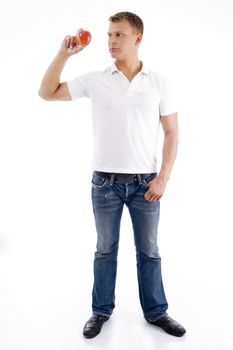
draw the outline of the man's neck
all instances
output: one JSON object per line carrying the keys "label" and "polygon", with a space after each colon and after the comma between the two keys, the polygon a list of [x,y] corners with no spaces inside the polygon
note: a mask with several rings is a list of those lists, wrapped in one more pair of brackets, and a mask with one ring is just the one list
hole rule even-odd
{"label": "man's neck", "polygon": [[125,61],[116,61],[115,63],[118,69],[126,76],[129,81],[133,81],[132,80],[137,73],[140,72],[140,71],[142,67],[142,62],[138,60],[138,58],[134,59]]}

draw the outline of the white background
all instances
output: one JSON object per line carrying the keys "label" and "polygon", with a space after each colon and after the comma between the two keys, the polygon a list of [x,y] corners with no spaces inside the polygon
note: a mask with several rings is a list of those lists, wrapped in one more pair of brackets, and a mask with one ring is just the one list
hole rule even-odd
{"label": "white background", "polygon": [[[9,0],[0,8],[0,102],[0,340],[1,350],[42,350],[105,349],[164,350],[177,349],[224,350],[233,349],[232,330],[232,232],[232,112],[233,12],[231,0],[195,0],[93,1]],[[70,59],[62,74],[62,80],[68,80],[90,70],[104,68],[112,63],[107,47],[108,17],[117,11],[134,11],[144,20],[145,32],[139,56],[150,68],[169,76],[174,80],[177,94],[180,130],[179,152],[169,184],[162,200],[159,239],[165,289],[169,304],[169,314],[183,324],[188,331],[184,338],[175,338],[147,324],[143,318],[138,296],[133,232],[128,212],[125,206],[122,220],[116,292],[116,306],[113,316],[96,339],[86,340],[82,335],[83,325],[91,315],[92,266],[96,240],[96,235],[91,204],[91,180],[92,130],[90,101],[86,99],[70,102],[45,102],[37,96],[43,74],[59,48],[65,34],[74,35],[80,26],[92,32],[92,42],[85,50]]]}

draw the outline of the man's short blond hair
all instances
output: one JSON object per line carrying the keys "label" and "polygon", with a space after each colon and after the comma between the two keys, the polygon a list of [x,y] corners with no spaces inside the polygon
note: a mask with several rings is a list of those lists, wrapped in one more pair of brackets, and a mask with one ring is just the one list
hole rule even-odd
{"label": "man's short blond hair", "polygon": [[138,33],[143,34],[144,30],[144,26],[143,22],[141,18],[135,14],[131,12],[119,12],[114,15],[110,17],[109,16],[109,21],[113,23],[124,21],[128,21],[133,28],[137,29]]}

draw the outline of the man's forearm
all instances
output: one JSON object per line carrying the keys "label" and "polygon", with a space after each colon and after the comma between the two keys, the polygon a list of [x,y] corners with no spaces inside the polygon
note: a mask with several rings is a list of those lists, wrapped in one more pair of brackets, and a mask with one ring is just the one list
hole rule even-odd
{"label": "man's forearm", "polygon": [[175,160],[177,151],[178,141],[178,137],[177,132],[175,127],[175,130],[171,130],[165,133],[162,156],[162,162],[161,169],[158,175],[152,180],[148,182],[149,188],[144,197],[150,202],[152,201],[156,201],[160,200],[163,195],[172,170],[173,164]]}
{"label": "man's forearm", "polygon": [[161,179],[166,182],[168,181],[171,173],[174,162],[176,157],[178,144],[178,137],[177,132],[173,131],[169,131],[169,132],[165,134],[162,156],[162,163],[160,171],[158,175],[160,179]]}
{"label": "man's forearm", "polygon": [[42,80],[39,92],[40,97],[44,98],[48,98],[49,97],[56,91],[59,86],[61,73],[65,65],[65,64],[69,57],[65,53],[58,51],[58,52],[54,59],[49,66]]}

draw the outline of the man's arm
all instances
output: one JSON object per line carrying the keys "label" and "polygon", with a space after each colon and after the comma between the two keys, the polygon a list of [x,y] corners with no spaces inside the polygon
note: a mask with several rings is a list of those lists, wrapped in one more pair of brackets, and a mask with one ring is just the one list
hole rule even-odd
{"label": "man's arm", "polygon": [[70,96],[66,82],[60,83],[60,79],[61,73],[69,57],[77,53],[83,49],[83,46],[78,45],[75,41],[75,37],[70,36],[66,36],[61,45],[60,49],[48,68],[42,80],[41,85],[39,91],[39,96],[46,100],[71,100],[71,96]]}
{"label": "man's arm", "polygon": [[145,200],[151,201],[160,200],[160,199],[164,193],[165,189],[171,173],[174,162],[176,157],[178,144],[178,122],[177,113],[166,116],[161,116],[161,121],[164,133],[164,140],[162,158],[162,162],[160,171],[156,178],[148,182],[149,188],[145,195]]}

